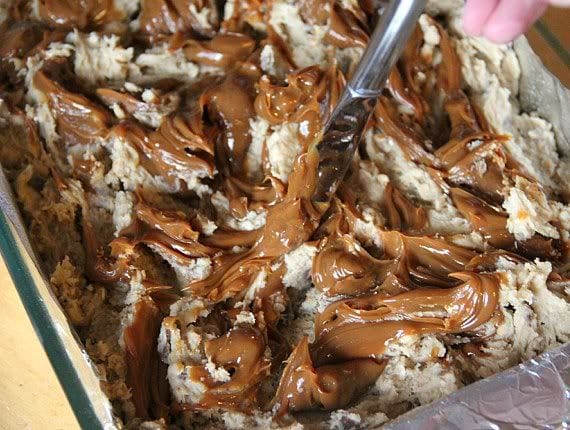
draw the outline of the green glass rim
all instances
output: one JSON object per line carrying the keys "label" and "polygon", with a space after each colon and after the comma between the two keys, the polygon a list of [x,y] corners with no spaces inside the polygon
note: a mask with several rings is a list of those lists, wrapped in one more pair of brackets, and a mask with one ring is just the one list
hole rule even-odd
{"label": "green glass rim", "polygon": [[69,359],[62,339],[58,336],[56,327],[48,312],[31,275],[27,268],[20,250],[15,246],[16,240],[13,234],[8,221],[4,213],[0,211],[0,251],[24,307],[38,337],[45,351],[70,404],[77,420],[82,429],[104,429],[96,413],[84,387],[73,364]]}

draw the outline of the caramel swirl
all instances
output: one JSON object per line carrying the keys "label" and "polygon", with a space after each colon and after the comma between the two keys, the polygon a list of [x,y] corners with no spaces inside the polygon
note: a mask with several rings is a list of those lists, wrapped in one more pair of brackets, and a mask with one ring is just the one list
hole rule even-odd
{"label": "caramel swirl", "polygon": [[498,301],[499,280],[496,275],[459,272],[450,275],[463,282],[456,287],[441,289],[434,288],[413,290],[389,297],[376,294],[350,299],[341,300],[329,305],[317,319],[315,328],[316,340],[310,351],[316,367],[328,364],[364,358],[380,359],[389,343],[408,335],[418,335],[432,333],[448,333],[471,332],[491,319],[496,310]]}
{"label": "caramel swirl", "polygon": [[455,93],[448,95],[445,107],[451,122],[451,133],[450,140],[435,152],[442,165],[447,171],[447,179],[451,184],[466,186],[496,202],[501,202],[503,198],[502,193],[504,182],[507,157],[502,145],[506,138],[502,136],[494,136],[489,132],[482,129],[470,103],[466,96],[460,90]]}
{"label": "caramel swirl", "polygon": [[283,200],[269,209],[263,231],[253,248],[238,254],[229,254],[218,256],[214,259],[214,268],[209,277],[204,280],[194,282],[183,289],[188,293],[194,295],[207,297],[215,302],[239,295],[250,285],[254,278],[262,269],[270,273],[271,262],[286,253],[298,247],[308,240],[314,232],[318,225],[322,210],[313,206],[310,199],[316,182],[316,166],[318,162],[318,154],[313,150],[298,157],[291,176],[287,194]]}
{"label": "caramel swirl", "polygon": [[218,34],[210,40],[206,41],[189,40],[184,43],[183,50],[186,58],[190,61],[209,66],[226,68],[238,61],[245,61],[255,48],[255,41],[248,36],[238,33],[225,33],[223,34]]}
{"label": "caramel swirl", "polygon": [[139,154],[141,165],[152,174],[168,178],[172,181],[177,177],[192,172],[200,173],[204,176],[214,176],[214,164],[210,154],[212,150],[200,136],[196,135],[180,117],[175,117],[164,122],[158,130],[150,132],[141,125],[131,120],[124,121],[114,127],[113,132],[115,136],[135,148]]}
{"label": "caramel swirl", "polygon": [[440,46],[442,57],[442,62],[438,70],[438,83],[442,89],[447,94],[455,94],[461,91],[462,76],[461,71],[461,64],[457,53],[452,45],[449,37],[447,33],[438,22],[431,18],[428,18],[429,22],[437,28],[440,36]]}
{"label": "caramel swirl", "polygon": [[169,389],[166,379],[166,367],[160,360],[157,349],[157,340],[162,320],[162,314],[152,299],[145,297],[135,305],[133,322],[124,329],[123,336],[127,368],[126,380],[132,392],[132,399],[138,416],[144,419],[152,419],[167,418],[169,410]]}
{"label": "caramel swirl", "polygon": [[560,252],[557,248],[558,243],[554,240],[545,238],[539,235],[535,235],[530,239],[523,242],[517,241],[507,228],[508,215],[501,210],[487,203],[483,200],[465,191],[458,188],[451,188],[451,194],[452,200],[464,217],[468,219],[473,226],[475,230],[480,232],[485,238],[491,246],[520,254],[528,258],[535,258],[558,259],[560,256]]}
{"label": "caramel swirl", "polygon": [[90,221],[86,217],[87,211],[83,208],[82,235],[83,246],[85,250],[86,260],[85,272],[88,279],[93,282],[99,282],[105,284],[110,284],[129,281],[132,271],[128,259],[123,255],[132,253],[132,247],[126,243],[117,243],[112,249],[112,254],[118,258],[112,258],[104,254],[102,247],[97,238],[93,227]]}
{"label": "caramel swirl", "polygon": [[143,111],[147,109],[146,103],[134,96],[128,93],[115,90],[108,88],[99,88],[96,92],[100,100],[108,106],[117,105],[126,112],[131,115],[138,111]]}
{"label": "caramel swirl", "polygon": [[351,236],[345,235],[338,238],[325,239],[321,245],[320,249],[313,262],[312,271],[312,280],[315,287],[331,296],[341,294],[353,295],[366,292],[375,288],[385,280],[392,265],[392,260],[377,260],[364,250]]}
{"label": "caramel swirl", "polygon": [[170,237],[181,242],[194,242],[199,238],[199,233],[195,231],[182,213],[169,211],[159,210],[150,206],[143,202],[139,201],[135,208],[135,214],[137,218],[148,225],[152,228],[162,231]]}
{"label": "caramel swirl", "polygon": [[245,157],[251,141],[251,137],[249,129],[251,119],[255,117],[255,113],[253,105],[254,95],[254,81],[259,78],[259,70],[255,68],[248,68],[245,64],[240,70],[232,72],[218,85],[209,89],[201,95],[200,103],[207,108],[208,116],[220,125],[222,139],[218,139],[216,151],[218,157],[221,161],[221,171],[228,176],[231,172],[239,176],[243,172]]}
{"label": "caramel swirl", "polygon": [[70,70],[66,60],[54,59],[45,62],[43,66],[34,76],[33,80],[34,86],[48,97],[50,107],[57,116],[57,131],[67,145],[94,143],[108,134],[111,121],[111,117],[108,112],[91,100],[75,91],[71,91],[67,86],[74,85],[75,80]]}
{"label": "caramel swirl", "polygon": [[412,87],[411,83],[404,81],[403,77],[398,68],[394,68],[390,74],[387,83],[387,87],[394,98],[396,100],[402,105],[413,112],[415,118],[420,124],[424,124],[425,114],[429,110],[427,103],[419,93],[414,91],[409,91],[409,87]]}
{"label": "caramel swirl", "polygon": [[225,191],[230,199],[230,204],[235,199],[245,198],[247,202],[252,202],[248,206],[249,210],[254,210],[263,207],[271,206],[282,200],[286,194],[285,185],[278,179],[269,175],[263,182],[255,184],[250,183],[235,177],[229,177],[224,184]]}
{"label": "caramel swirl", "polygon": [[410,160],[424,164],[428,166],[437,165],[437,161],[429,151],[429,148],[426,143],[426,137],[420,132],[409,126],[402,121],[393,103],[384,97],[380,97],[374,112],[374,118],[380,129],[387,135],[394,139],[394,140],[406,154]]}
{"label": "caramel swirl", "polygon": [[292,73],[297,69],[290,47],[285,42],[272,27],[268,27],[267,32],[267,37],[263,44],[264,45],[270,45],[272,48],[274,59],[275,59],[274,64],[275,71],[274,72],[277,76],[282,77]]}
{"label": "caramel swirl", "polygon": [[114,9],[114,4],[113,0],[38,0],[38,8],[40,17],[44,22],[52,27],[60,28],[69,30],[76,28],[83,30],[86,29],[99,27],[103,24],[122,18],[118,12]]}
{"label": "caramel swirl", "polygon": [[199,242],[199,233],[195,231],[186,215],[180,212],[174,211],[160,210],[149,205],[139,198],[134,210],[135,222],[120,233],[124,236],[111,242],[111,245],[119,243],[128,244],[133,248],[140,244],[144,244],[156,250],[161,254],[177,261],[182,265],[190,264],[193,259],[213,256],[219,254],[219,250],[213,247],[207,246]]}
{"label": "caramel swirl", "polygon": [[382,361],[378,362],[372,359],[357,359],[338,364],[326,365],[315,368],[310,354],[308,340],[305,336],[292,352],[280,381],[278,390],[275,397],[275,402],[280,406],[277,412],[278,416],[290,410],[294,412],[319,409],[332,410],[345,407],[355,398],[365,392],[368,387],[380,376],[386,364]]}
{"label": "caramel swirl", "polygon": [[[145,66],[142,55],[199,64],[199,80],[186,83],[143,75],[155,95],[123,89],[86,87],[74,73],[71,58],[37,56],[43,61],[31,84],[53,114],[61,141],[44,148],[34,129],[28,133],[33,144],[23,160],[43,159],[26,178],[30,193],[51,174],[57,189],[79,209],[87,281],[123,291],[134,280],[145,287],[124,330],[126,376],[137,418],[156,421],[184,411],[234,410],[247,413],[266,408],[268,378],[286,363],[271,406],[277,417],[288,412],[345,408],[367,391],[385,369],[396,342],[433,334],[468,356],[481,353],[479,346],[500,322],[499,289],[504,273],[496,273],[499,260],[520,263],[536,257],[557,261],[567,244],[537,235],[520,242],[507,230],[507,214],[500,208],[507,188],[524,169],[511,158],[503,136],[495,134],[463,87],[460,62],[451,39],[437,21],[427,18],[442,38],[432,56],[420,27],[416,29],[376,105],[373,124],[402,149],[403,155],[429,173],[485,242],[485,252],[480,253],[451,244],[451,238],[431,234],[427,213],[389,182],[378,205],[365,209],[381,211],[369,217],[350,188],[352,181],[343,182],[328,204],[313,203],[319,157],[316,146],[347,81],[352,69],[351,58],[365,48],[378,14],[374,1],[300,0],[297,5],[303,23],[325,33],[324,61],[329,67],[312,66],[299,70],[292,57],[299,47],[272,27],[273,1],[235,0],[226,4],[209,0],[143,0],[135,25],[128,26],[112,0],[38,0],[39,22],[29,21],[29,2],[16,2],[0,29],[0,88],[11,116],[22,107],[25,90],[18,65],[53,42],[63,40],[70,30],[116,32],[134,49],[136,65]],[[170,195],[159,195],[143,183],[135,194],[129,225],[104,243],[110,221],[95,222],[91,197],[101,197],[97,175],[105,175],[117,160],[103,151],[89,152],[102,144],[114,154],[124,144],[155,182],[166,183]],[[304,337],[291,352],[286,337],[290,299],[300,294],[288,281],[302,275],[298,258],[309,258],[303,245],[317,253],[309,265],[312,284],[331,303],[316,317],[314,343]],[[299,129],[294,145],[302,147],[286,182],[271,175],[273,148],[266,142],[288,124]],[[179,396],[189,403],[172,405],[165,382],[166,370],[157,355],[157,339],[162,325],[171,347],[165,360],[184,385],[172,389],[197,391]],[[84,190],[53,166],[49,146],[67,151],[70,175],[83,181]],[[202,267],[202,262],[212,269],[204,279],[186,281],[182,268]],[[203,302],[190,334],[185,304],[194,300]],[[235,219],[243,229],[254,211],[266,225],[251,231],[232,230]],[[11,174],[25,167],[7,144],[5,160]],[[227,199],[229,210],[218,210],[214,195]],[[139,84],[137,73],[129,67],[129,78]],[[562,276],[552,273],[548,282],[562,282]],[[374,226],[381,214],[385,220],[383,227]],[[361,148],[359,158],[367,160],[366,148]],[[174,342],[176,330],[186,336]],[[220,23],[221,6],[228,17]],[[260,151],[261,160],[249,161]],[[386,173],[401,176],[395,168]],[[108,192],[119,192],[113,183]]]}
{"label": "caramel swirl", "polygon": [[421,286],[433,285],[441,287],[448,287],[457,284],[453,278],[449,278],[449,274],[454,272],[463,271],[466,264],[477,254],[472,251],[449,243],[445,240],[427,236],[408,236],[395,231],[387,231],[381,233],[385,257],[394,259],[398,264],[397,272],[400,278],[413,285]]}
{"label": "caramel swirl", "polygon": [[365,48],[369,40],[368,30],[365,23],[359,20],[350,10],[342,8],[339,3],[334,1],[330,15],[330,24],[329,29],[325,37],[325,42],[329,43],[339,48],[349,48],[354,47]]}
{"label": "caramel swirl", "polygon": [[414,287],[428,286],[449,287],[456,285],[456,279],[448,277],[450,273],[464,270],[467,264],[477,255],[473,252],[450,244],[443,240],[424,236],[406,236],[395,231],[381,232],[384,252],[380,259],[374,258],[349,235],[324,239],[313,262],[312,279],[315,286],[329,295],[346,294],[354,295],[377,289],[386,293],[396,294]]}
{"label": "caramel swirl", "polygon": [[316,25],[325,25],[329,18],[329,11],[332,2],[329,0],[300,0],[299,3],[299,11],[300,15],[305,22],[309,24]]}
{"label": "caramel swirl", "polygon": [[286,85],[273,84],[266,76],[259,81],[259,93],[255,101],[255,110],[258,115],[272,124],[277,125],[286,122],[300,122],[307,121],[309,125],[309,130],[304,137],[307,142],[316,137],[322,126],[322,121],[326,120],[336,104],[345,84],[344,78],[339,70],[333,66],[323,73],[316,65],[288,75]]}
{"label": "caramel swirl", "polygon": [[418,80],[418,76],[427,76],[429,65],[424,59],[420,52],[424,41],[421,27],[417,26],[405,47],[398,63],[398,68],[395,68],[388,81],[388,88],[395,98],[409,107],[413,109],[415,117],[419,120],[420,124],[424,124],[424,115],[428,114],[430,110],[427,100],[430,92],[428,88],[425,88],[424,83]]}
{"label": "caramel swirl", "polygon": [[[162,142],[171,142],[172,146],[176,148],[184,148],[184,152],[189,152],[197,154],[204,154],[207,160],[210,156],[214,156],[214,150],[213,137],[209,131],[204,129],[202,122],[202,114],[194,112],[182,112],[178,111],[168,116],[163,122],[155,134],[156,139]],[[169,151],[174,152],[171,148]],[[164,144],[162,145],[167,148]]]}
{"label": "caramel swirl", "polygon": [[[173,34],[179,32],[184,33],[192,31],[199,34],[206,35],[212,34],[212,30],[219,26],[219,20],[215,3],[210,0],[142,0],[141,4],[140,23],[141,31],[155,38],[164,35]],[[205,25],[197,15],[205,11],[206,8],[209,12],[207,25]]]}
{"label": "caramel swirl", "polygon": [[387,227],[393,230],[412,232],[419,232],[425,229],[428,223],[427,216],[424,208],[414,206],[396,187],[389,183],[386,187],[384,193],[384,213],[387,223]]}
{"label": "caramel swirl", "polygon": [[202,243],[208,246],[224,250],[231,250],[235,247],[252,247],[259,239],[262,233],[262,230],[242,231],[217,229],[212,235],[201,238],[201,243]]}
{"label": "caramel swirl", "polygon": [[364,392],[382,373],[385,363],[382,359],[387,345],[405,336],[438,333],[474,332],[495,315],[498,303],[499,278],[495,275],[461,272],[450,275],[464,282],[455,287],[443,289],[419,289],[391,296],[375,293],[335,302],[330,305],[318,316],[315,327],[316,341],[310,348],[306,337],[302,339],[291,355],[282,376],[275,400],[279,405],[278,413],[318,409],[333,409],[346,406],[357,396]]}
{"label": "caramel swirl", "polygon": [[226,382],[218,382],[213,379],[205,366],[196,365],[190,366],[188,373],[190,379],[206,385],[206,391],[200,400],[195,403],[178,405],[180,410],[206,410],[218,407],[222,405],[227,409],[250,411],[257,402],[257,395],[260,388],[260,383],[269,373],[270,362],[264,355],[266,347],[266,341],[262,331],[255,327],[240,324],[223,335],[205,342],[204,350],[206,355],[217,367],[221,367],[232,372],[230,380]]}
{"label": "caramel swirl", "polygon": [[45,28],[41,23],[30,21],[21,21],[17,22],[0,24],[0,58],[4,59],[14,57],[22,57],[29,54],[44,38],[48,33]]}
{"label": "caramel swirl", "polygon": [[233,13],[222,22],[222,29],[233,32],[239,31],[242,32],[249,27],[263,26],[267,3],[262,0],[235,0],[233,3]]}

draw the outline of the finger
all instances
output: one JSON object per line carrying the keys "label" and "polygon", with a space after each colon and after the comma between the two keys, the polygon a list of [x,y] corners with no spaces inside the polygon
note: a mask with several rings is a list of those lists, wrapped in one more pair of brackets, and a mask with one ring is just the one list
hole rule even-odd
{"label": "finger", "polygon": [[505,43],[511,41],[518,36],[526,31],[542,14],[549,5],[545,2],[530,0],[502,0],[489,18],[482,32],[483,36],[496,43]]}
{"label": "finger", "polygon": [[481,33],[487,21],[499,3],[499,0],[467,0],[465,5],[463,17],[464,29],[467,34],[471,36],[479,36]]}

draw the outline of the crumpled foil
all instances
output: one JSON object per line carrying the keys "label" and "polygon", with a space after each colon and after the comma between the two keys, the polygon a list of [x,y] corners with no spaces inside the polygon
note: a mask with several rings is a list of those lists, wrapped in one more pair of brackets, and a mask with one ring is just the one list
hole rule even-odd
{"label": "crumpled foil", "polygon": [[543,354],[536,358],[489,378],[477,382],[425,407],[415,409],[383,427],[392,430],[416,429],[420,430],[451,429],[471,430],[494,429],[553,429],[570,428],[570,343],[559,348]]}
{"label": "crumpled foil", "polygon": [[[570,343],[556,350],[545,353],[534,359],[506,371],[470,385],[432,404],[414,409],[382,427],[391,430],[416,429],[422,430],[443,429],[479,430],[486,429],[570,429]],[[77,381],[63,381],[64,388],[74,384],[79,385],[86,393],[98,423],[89,427],[107,429],[122,428],[120,422],[113,417],[111,405],[101,389],[97,372],[53,294],[34,257],[13,196],[5,176],[0,174],[0,209],[9,221],[14,246],[22,256],[24,266],[18,269],[30,272],[37,291],[57,329],[56,335],[65,346],[67,356],[58,359],[69,360],[74,364]],[[546,70],[523,37],[513,44],[521,65],[520,100],[522,109],[527,112],[535,112],[553,124],[560,154],[570,156],[570,101],[570,91]],[[40,329],[37,334],[44,343]],[[29,315],[35,324],[35,315]],[[80,415],[85,411],[77,410],[76,414]]]}

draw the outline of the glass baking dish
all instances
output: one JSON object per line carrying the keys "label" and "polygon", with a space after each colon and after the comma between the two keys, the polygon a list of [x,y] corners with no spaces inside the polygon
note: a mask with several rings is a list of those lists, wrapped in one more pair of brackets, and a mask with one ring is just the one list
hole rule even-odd
{"label": "glass baking dish", "polygon": [[87,354],[82,347],[77,335],[65,316],[45,277],[40,270],[25,231],[8,183],[3,173],[0,172],[0,250],[2,256],[37,335],[61,384],[81,427],[87,429],[110,429],[120,427],[113,416],[110,402],[101,389],[97,372]]}

